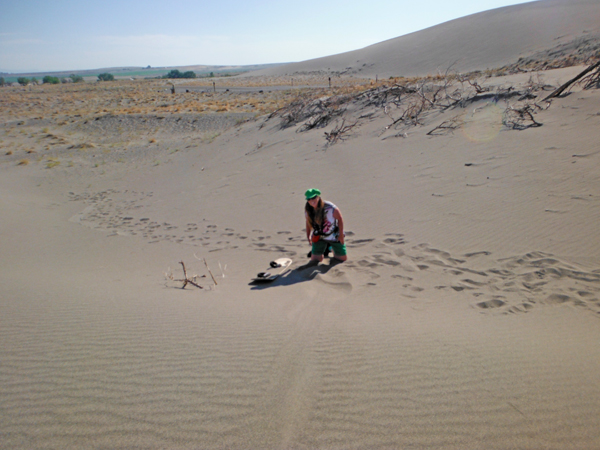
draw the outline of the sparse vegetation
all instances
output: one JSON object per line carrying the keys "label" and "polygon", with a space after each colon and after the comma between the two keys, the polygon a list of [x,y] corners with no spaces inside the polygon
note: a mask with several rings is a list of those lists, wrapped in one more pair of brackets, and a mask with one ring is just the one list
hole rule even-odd
{"label": "sparse vegetation", "polygon": [[98,75],[98,80],[101,81],[114,81],[114,75],[113,75],[109,73],[102,73]]}
{"label": "sparse vegetation", "polygon": [[52,76],[48,75],[43,77],[43,84],[59,84],[60,82],[59,78]]}
{"label": "sparse vegetation", "polygon": [[46,169],[47,167],[49,169],[57,166],[61,163],[56,158],[48,158],[47,162],[46,163]]}
{"label": "sparse vegetation", "polygon": [[[3,136],[7,142],[2,145],[6,156],[34,153],[33,159],[51,168],[59,164],[58,159],[47,159],[49,155],[63,159],[66,168],[68,158],[87,159],[86,164],[76,161],[78,167],[105,164],[91,159],[99,156],[106,159],[106,163],[130,161],[129,154],[140,149],[156,151],[168,150],[171,145],[184,148],[213,142],[226,126],[239,125],[253,117],[268,114],[267,118],[283,128],[294,127],[298,133],[317,132],[324,138],[325,146],[341,142],[351,137],[356,128],[379,117],[381,125],[380,139],[408,137],[412,129],[426,127],[425,134],[431,137],[449,134],[455,130],[469,127],[464,113],[469,106],[472,111],[484,103],[492,103],[498,107],[498,127],[521,130],[542,125],[539,113],[549,106],[541,100],[557,87],[543,84],[542,77],[532,75],[528,83],[500,87],[487,81],[492,71],[461,74],[449,72],[422,78],[394,77],[380,81],[334,77],[331,88],[326,88],[327,78],[316,76],[294,76],[294,85],[303,84],[314,86],[306,89],[268,90],[266,86],[290,83],[287,78],[233,79],[229,80],[200,78],[185,83],[189,91],[171,94],[170,83],[160,79],[137,81],[122,80],[111,84],[81,83],[78,76],[70,75],[70,82],[59,89],[48,86],[61,81],[50,75],[43,78],[44,85],[33,89],[5,89],[0,92],[0,121],[9,125]],[[579,79],[580,88],[600,88],[600,68]],[[163,138],[163,131],[172,131],[182,138],[195,142],[171,142],[168,137]],[[99,80],[115,79],[111,74],[100,74]],[[174,72],[174,76],[183,78],[186,73]],[[226,91],[226,87],[247,89]],[[8,159],[14,164],[17,156]],[[215,129],[210,123],[215,118]],[[218,88],[213,90],[213,80]]]}
{"label": "sparse vegetation", "polygon": [[281,128],[297,127],[297,132],[304,132],[333,125],[329,131],[323,131],[328,146],[347,139],[351,130],[376,116],[387,116],[391,122],[382,130],[383,139],[394,137],[405,137],[408,129],[431,124],[438,115],[444,119],[426,134],[432,136],[446,134],[464,125],[464,121],[456,114],[450,119],[442,117],[445,112],[454,109],[462,110],[474,103],[487,100],[497,102],[504,99],[505,105],[503,123],[507,128],[521,130],[542,125],[534,116],[544,108],[534,102],[545,87],[544,83],[530,79],[528,84],[520,89],[498,87],[493,89],[481,86],[480,73],[459,74],[448,71],[443,74],[420,78],[403,78],[384,83],[376,83],[375,87],[367,88],[361,86],[333,89],[325,92],[316,90],[302,94],[294,101],[274,112],[267,119],[279,118]]}
{"label": "sparse vegetation", "polygon": [[25,86],[27,86],[30,82],[31,81],[29,78],[25,77],[18,77],[17,81],[20,85]]}
{"label": "sparse vegetation", "polygon": [[161,78],[168,79],[181,79],[179,78],[191,79],[196,78],[196,74],[192,71],[188,71],[184,72],[183,73],[176,69],[175,68]]}

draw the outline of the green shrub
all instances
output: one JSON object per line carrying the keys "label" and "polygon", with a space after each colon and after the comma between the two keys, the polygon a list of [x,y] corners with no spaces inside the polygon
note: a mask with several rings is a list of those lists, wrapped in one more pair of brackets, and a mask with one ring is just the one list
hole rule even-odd
{"label": "green shrub", "polygon": [[0,77],[0,86],[5,86],[6,83],[4,77]]}
{"label": "green shrub", "polygon": [[25,86],[29,84],[30,83],[30,79],[25,77],[19,77],[17,80],[17,82],[23,86]]}
{"label": "green shrub", "polygon": [[73,82],[74,83],[79,83],[84,81],[82,76],[73,74],[72,73],[69,77]]}
{"label": "green shrub", "polygon": [[61,81],[57,77],[46,75],[43,79],[43,84],[59,84],[60,82]]}
{"label": "green shrub", "polygon": [[114,77],[112,74],[108,73],[103,73],[98,75],[98,80],[101,81],[114,81]]}
{"label": "green shrub", "polygon": [[196,74],[192,71],[188,71],[183,73],[176,69],[170,71],[170,72],[163,76],[163,78],[168,79],[190,78],[196,78]]}

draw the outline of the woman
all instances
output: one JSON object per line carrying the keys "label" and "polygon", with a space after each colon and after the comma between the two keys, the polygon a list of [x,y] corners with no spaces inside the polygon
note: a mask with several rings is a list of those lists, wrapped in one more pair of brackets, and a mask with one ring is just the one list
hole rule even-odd
{"label": "woman", "polygon": [[344,241],[344,222],[340,211],[332,202],[324,201],[321,197],[321,192],[317,189],[308,189],[305,194],[307,202],[305,206],[306,228],[306,233],[307,239],[312,246],[311,261],[323,261],[323,255],[330,245],[334,253],[334,258],[340,261],[347,261],[347,256],[346,247]]}

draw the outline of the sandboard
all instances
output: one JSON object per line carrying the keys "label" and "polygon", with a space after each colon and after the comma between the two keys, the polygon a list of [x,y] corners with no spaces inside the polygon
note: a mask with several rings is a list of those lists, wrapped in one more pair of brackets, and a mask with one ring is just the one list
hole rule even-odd
{"label": "sandboard", "polygon": [[[271,282],[275,280],[287,270],[292,263],[292,260],[288,258],[280,258],[270,262],[270,271],[260,272],[255,278],[251,278],[253,282],[264,283]],[[278,271],[274,273],[273,269],[278,269]]]}

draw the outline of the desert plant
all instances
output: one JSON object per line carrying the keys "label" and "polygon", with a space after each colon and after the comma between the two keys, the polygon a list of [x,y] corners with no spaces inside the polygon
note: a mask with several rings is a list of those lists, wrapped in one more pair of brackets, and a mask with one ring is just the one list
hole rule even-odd
{"label": "desert plant", "polygon": [[29,84],[30,83],[30,79],[25,77],[19,77],[17,80],[17,81],[20,85],[25,86]]}
{"label": "desert plant", "polygon": [[47,76],[44,77],[42,81],[45,84],[59,84],[60,82],[60,80],[56,77],[47,75]]}
{"label": "desert plant", "polygon": [[102,73],[98,75],[98,80],[101,81],[114,81],[114,77],[112,74],[108,73]]}
{"label": "desert plant", "polygon": [[73,74],[72,73],[69,77],[72,81],[74,83],[79,83],[84,81],[82,76]]}
{"label": "desert plant", "polygon": [[60,165],[60,161],[59,161],[54,158],[48,158],[48,159],[46,163],[46,168],[48,168],[49,169],[57,166]]}
{"label": "desert plant", "polygon": [[5,86],[6,83],[4,77],[0,77],[0,87]]}

